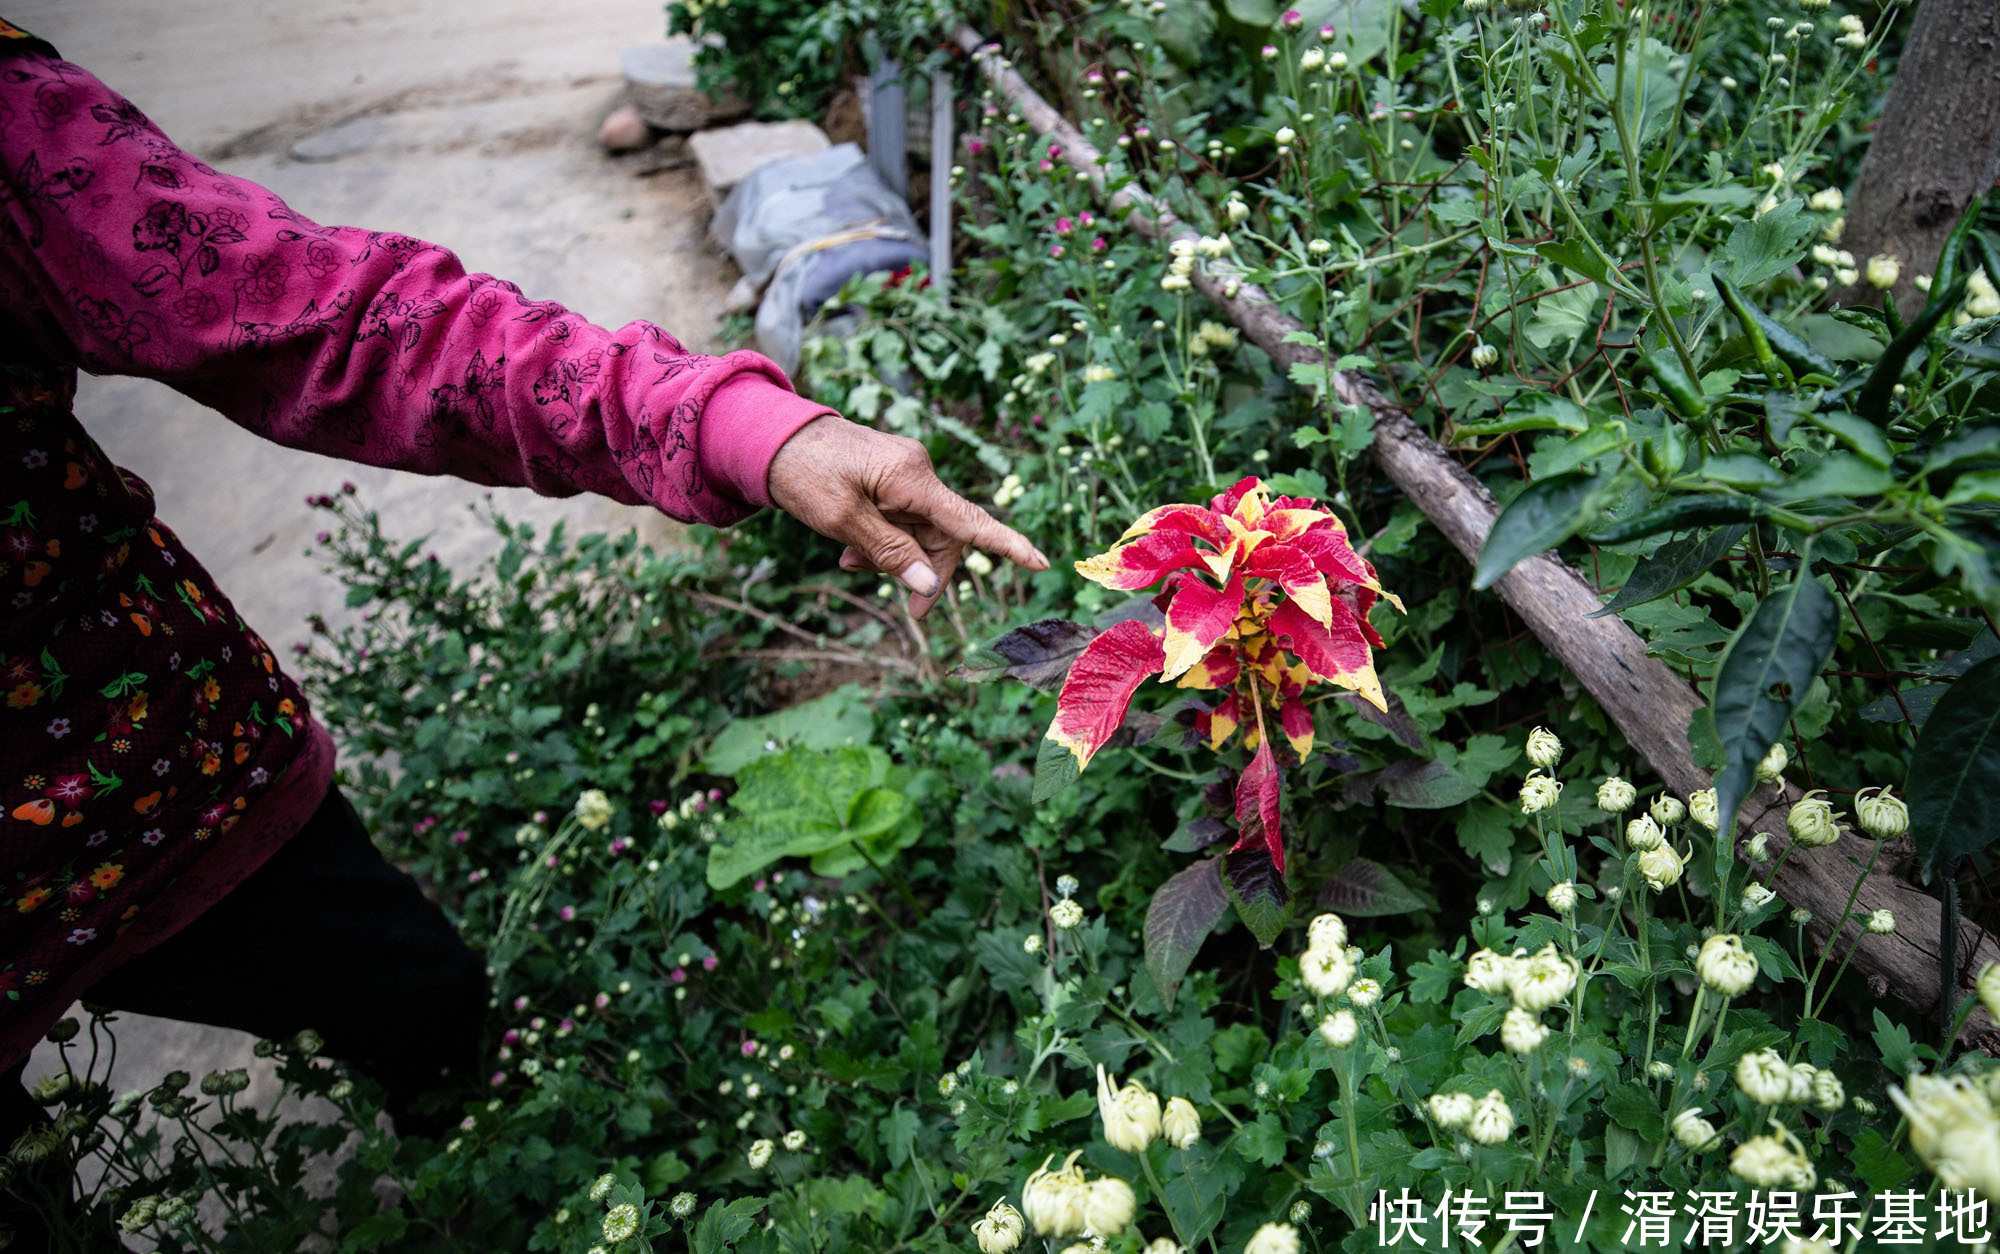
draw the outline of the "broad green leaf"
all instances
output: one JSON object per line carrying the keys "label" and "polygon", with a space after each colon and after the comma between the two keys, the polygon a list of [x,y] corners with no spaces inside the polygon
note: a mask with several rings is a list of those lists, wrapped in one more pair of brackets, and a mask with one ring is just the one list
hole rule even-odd
{"label": "broad green leaf", "polygon": [[1700,467],[1703,477],[1734,487],[1753,489],[1782,484],[1784,479],[1783,473],[1761,456],[1748,453],[1730,453],[1707,458]]}
{"label": "broad green leaf", "polygon": [[1987,458],[2000,458],[2000,425],[1987,425],[1971,428],[1965,428],[1935,445],[1930,451],[1923,465],[1923,473],[1928,474],[1967,462]]}
{"label": "broad green leaf", "polygon": [[1961,857],[1989,848],[2000,832],[1992,801],[2000,795],[2000,657],[1992,657],[1968,669],[1939,701],[1924,725],[1912,754],[1906,784],[1912,838],[1927,881],[1941,873],[1950,875]]}
{"label": "broad green leaf", "polygon": [[735,720],[712,740],[701,766],[716,775],[734,776],[746,765],[792,745],[813,749],[831,749],[844,746],[869,744],[874,734],[874,716],[868,698],[857,685],[845,685],[824,697],[764,716]]}
{"label": "broad green leaf", "polygon": [[1534,311],[1521,333],[1532,344],[1541,350],[1568,344],[1594,327],[1598,320],[1600,304],[1593,287],[1578,287],[1565,290],[1552,291],[1534,303]]}
{"label": "broad green leaf", "polygon": [[1075,754],[1057,742],[1046,738],[1039,742],[1031,797],[1036,804],[1044,802],[1071,785],[1080,777],[1080,771]]}
{"label": "broad green leaf", "polygon": [[1691,583],[1707,572],[1748,533],[1748,524],[1738,523],[1701,534],[1684,536],[1669,541],[1639,563],[1610,602],[1590,616],[1597,617],[1619,612],[1668,595]]}
{"label": "broad green leaf", "polygon": [[1986,503],[2000,503],[2000,470],[1992,471],[1977,471],[1963,474],[1955,481],[1943,500],[1944,505],[1953,506]]}
{"label": "broad green leaf", "polygon": [[692,1254],[719,1254],[747,1234],[755,1222],[755,1218],[767,1205],[768,1199],[763,1197],[744,1197],[726,1203],[719,1201],[712,1203],[694,1229],[691,1240]]}
{"label": "broad green leaf", "polygon": [[1603,1113],[1613,1122],[1635,1133],[1648,1142],[1657,1142],[1664,1133],[1664,1122],[1661,1113],[1659,1099],[1642,1083],[1635,1080],[1622,1085],[1607,1094],[1602,1104]]}
{"label": "broad green leaf", "polygon": [[1454,431],[1458,437],[1473,438],[1530,430],[1563,430],[1580,433],[1589,427],[1589,419],[1585,411],[1568,398],[1551,396],[1535,396],[1510,409],[1504,416],[1488,420],[1456,425]]}
{"label": "broad green leaf", "polygon": [[914,811],[907,797],[887,787],[893,767],[886,753],[871,747],[845,747],[829,750],[795,747],[754,760],[738,772],[739,786],[717,842],[709,848],[707,878],[711,888],[725,888],[785,857],[808,856],[836,850],[855,842],[878,839],[908,820]]}
{"label": "broad green leaf", "polygon": [[1808,472],[1768,490],[1766,495],[1780,502],[1804,501],[1822,497],[1860,498],[1880,495],[1893,485],[1894,478],[1889,471],[1852,454],[1837,451],[1825,457]]}
{"label": "broad green leaf", "polygon": [[1881,430],[1874,424],[1856,415],[1842,411],[1814,412],[1808,416],[1808,421],[1834,435],[1838,440],[1875,467],[1886,468],[1892,463],[1894,454]]}
{"label": "broad green leaf", "polygon": [[1766,503],[1756,498],[1729,493],[1705,493],[1680,497],[1656,508],[1623,520],[1615,520],[1586,532],[1586,538],[1597,544],[1622,544],[1663,533],[1699,527],[1743,523],[1763,517],[1769,511]]}
{"label": "broad green leaf", "polygon": [[1573,535],[1595,517],[1594,501],[1609,478],[1578,471],[1532,482],[1501,511],[1483,545],[1475,569],[1474,588],[1488,589],[1518,563],[1552,547]]}
{"label": "broad green leaf", "polygon": [[1346,863],[1320,888],[1318,905],[1352,917],[1376,917],[1405,914],[1434,907],[1434,903],[1405,883],[1389,868],[1365,858],[1353,858]]}
{"label": "broad green leaf", "polygon": [[1711,707],[1725,762],[1715,780],[1721,831],[1733,832],[1737,812],[1754,785],[1756,765],[1784,734],[1789,721],[1838,641],[1839,605],[1806,568],[1788,585],[1773,590],[1756,608],[1728,646],[1715,676]]}
{"label": "broad green leaf", "polygon": [[1759,194],[1751,188],[1738,184],[1717,187],[1699,187],[1663,195],[1651,204],[1656,224],[1663,223],[1680,214],[1702,208],[1745,209],[1757,204]]}
{"label": "broad green leaf", "polygon": [[1795,197],[1759,216],[1738,222],[1718,254],[1719,268],[1736,287],[1747,289],[1778,275],[1795,264],[1805,255],[1807,242],[1815,228],[1814,220],[1802,213],[1803,201]]}
{"label": "broad green leaf", "polygon": [[1172,1007],[1178,985],[1206,937],[1229,909],[1230,899],[1221,876],[1222,858],[1209,858],[1181,870],[1156,888],[1144,925],[1145,960],[1155,986],[1168,1009]]}
{"label": "broad green leaf", "polygon": [[1277,0],[1223,0],[1223,8],[1232,20],[1261,29],[1270,26],[1277,20],[1278,14]]}

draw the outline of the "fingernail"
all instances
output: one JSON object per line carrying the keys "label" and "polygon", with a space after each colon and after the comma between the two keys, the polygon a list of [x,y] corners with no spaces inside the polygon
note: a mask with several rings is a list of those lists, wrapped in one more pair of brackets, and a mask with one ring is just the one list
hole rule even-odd
{"label": "fingernail", "polygon": [[935,596],[940,590],[938,577],[923,561],[917,561],[908,566],[899,576],[900,581],[913,592],[921,596]]}
{"label": "fingernail", "polygon": [[1045,556],[1039,549],[1034,549],[1032,554],[1044,569],[1048,568],[1051,564],[1050,559]]}

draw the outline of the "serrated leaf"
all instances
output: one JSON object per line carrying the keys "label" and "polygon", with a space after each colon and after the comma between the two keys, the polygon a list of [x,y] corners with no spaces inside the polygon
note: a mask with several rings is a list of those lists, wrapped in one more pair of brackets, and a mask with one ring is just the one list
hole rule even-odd
{"label": "serrated leaf", "polygon": [[1917,1046],[1906,1028],[1891,1021],[1881,1009],[1873,1009],[1874,1029],[1872,1039],[1885,1069],[1900,1079],[1906,1077],[1920,1065],[1920,1058]]}
{"label": "serrated leaf", "polygon": [[1353,917],[1379,917],[1410,913],[1430,908],[1433,904],[1403,881],[1387,867],[1366,858],[1353,858],[1343,865],[1322,886],[1317,898],[1319,906]]}
{"label": "serrated leaf", "polygon": [[747,1234],[755,1222],[755,1216],[765,1208],[768,1199],[761,1197],[746,1197],[727,1202],[713,1202],[694,1229],[691,1241],[693,1254],[719,1254]]}
{"label": "serrated leaf", "polygon": [[1610,1090],[1602,1104],[1603,1112],[1612,1122],[1633,1132],[1649,1142],[1657,1142],[1664,1134],[1664,1125],[1658,1100],[1646,1086],[1636,1080]]}
{"label": "serrated leaf", "polygon": [[1221,879],[1222,858],[1209,858],[1179,871],[1156,889],[1144,923],[1145,961],[1162,1001],[1171,1010],[1179,983],[1208,934],[1230,908],[1230,897]]}
{"label": "serrated leaf", "polygon": [[855,685],[845,685],[824,697],[764,716],[735,720],[713,739],[702,761],[702,769],[715,774],[733,776],[750,763],[791,745],[821,750],[869,744],[875,729],[874,715],[867,696]]}
{"label": "serrated leaf", "polygon": [[[1728,646],[1715,676],[1711,707],[1725,762],[1715,780],[1721,831],[1733,833],[1737,811],[1754,786],[1756,764],[1785,733],[1786,726],[1836,645],[1839,622],[1839,606],[1807,569],[1762,600]],[[1782,685],[1786,690],[1782,696],[1773,694]]]}
{"label": "serrated leaf", "polygon": [[1911,834],[1927,882],[1940,872],[1951,874],[1961,857],[1987,849],[2000,834],[2000,821],[1996,821],[1993,799],[2000,794],[2000,655],[1971,667],[1951,686],[1925,722],[1913,752],[1906,781]]}
{"label": "serrated leaf", "polygon": [[1607,481],[1606,477],[1575,471],[1532,482],[1500,512],[1483,544],[1475,567],[1474,588],[1487,589],[1517,564],[1560,543],[1594,519],[1596,510],[1587,508]]}
{"label": "serrated leaf", "polygon": [[1282,933],[1291,916],[1291,895],[1283,875],[1273,863],[1267,850],[1260,845],[1250,845],[1230,852],[1225,859],[1224,882],[1239,917],[1261,946],[1268,949]]}
{"label": "serrated leaf", "polygon": [[1097,627],[1051,617],[1013,629],[983,647],[968,652],[963,663],[952,672],[953,678],[975,682],[986,682],[1002,678],[1014,678],[1043,691],[1056,691],[1079,656],[1098,633]]}
{"label": "serrated leaf", "polygon": [[1619,612],[1666,596],[1690,584],[1714,567],[1749,531],[1747,524],[1736,524],[1670,540],[1638,563],[1611,601],[1589,616],[1598,617]]}
{"label": "serrated leaf", "polygon": [[1039,744],[1032,789],[1032,801],[1040,805],[1077,781],[1081,770],[1073,752],[1051,740],[1044,739]]}
{"label": "serrated leaf", "polygon": [[1794,198],[1760,216],[1738,222],[1718,254],[1719,269],[1738,287],[1747,289],[1779,274],[1798,262],[1805,254],[1807,240],[1815,228],[1815,222],[1801,213],[1804,201]]}
{"label": "serrated leaf", "polygon": [[823,751],[796,747],[752,761],[738,772],[739,787],[717,840],[708,850],[707,878],[711,888],[725,888],[785,857],[814,855],[883,836],[914,813],[908,798],[888,787],[892,764],[886,753],[871,747],[846,747]]}

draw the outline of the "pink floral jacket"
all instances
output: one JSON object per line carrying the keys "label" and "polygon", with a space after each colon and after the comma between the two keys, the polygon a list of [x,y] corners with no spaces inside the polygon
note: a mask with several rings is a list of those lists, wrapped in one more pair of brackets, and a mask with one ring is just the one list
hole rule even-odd
{"label": "pink floral jacket", "polygon": [[776,451],[799,427],[830,410],[798,397],[773,363],[753,353],[699,356],[648,322],[609,331],[491,276],[467,274],[450,251],[406,236],[316,224],[258,186],[218,172],[178,148],[125,98],[0,21],[0,1068],[17,1062],[74,998],[109,967],[173,933],[256,868],[316,808],[331,778],[332,752],[297,686],[155,512],[147,485],[109,462],[70,410],[77,369],[157,378],[272,440],[362,462],[564,495],[590,491],[694,521],[727,524],[770,502],[764,476]]}

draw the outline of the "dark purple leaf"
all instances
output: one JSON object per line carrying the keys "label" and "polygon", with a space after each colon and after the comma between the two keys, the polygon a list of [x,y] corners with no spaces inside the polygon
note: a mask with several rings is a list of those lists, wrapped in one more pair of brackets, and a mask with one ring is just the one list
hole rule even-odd
{"label": "dark purple leaf", "polygon": [[1184,853],[1195,853],[1229,837],[1232,831],[1227,824],[1218,819],[1204,817],[1191,820],[1180,828],[1162,844],[1162,848],[1171,852]]}
{"label": "dark purple leaf", "polygon": [[973,682],[985,682],[1001,678],[1014,678],[1046,692],[1059,689],[1073,664],[1099,632],[1095,627],[1060,619],[1046,619],[1014,629],[984,647],[970,651],[952,677]]}
{"label": "dark purple leaf", "polygon": [[1230,897],[1221,880],[1221,858],[1210,858],[1183,869],[1160,886],[1149,905],[1144,928],[1146,966],[1163,1001],[1170,1009],[1179,983],[1208,934],[1229,908]]}
{"label": "dark purple leaf", "polygon": [[1290,917],[1291,896],[1283,875],[1275,866],[1267,849],[1261,844],[1252,844],[1231,851],[1225,858],[1224,881],[1239,916],[1262,947],[1269,948],[1282,933]]}
{"label": "dark purple leaf", "polygon": [[1346,863],[1323,884],[1316,900],[1321,907],[1356,917],[1374,917],[1407,913],[1430,908],[1433,904],[1407,885],[1391,870],[1369,859],[1355,858]]}

